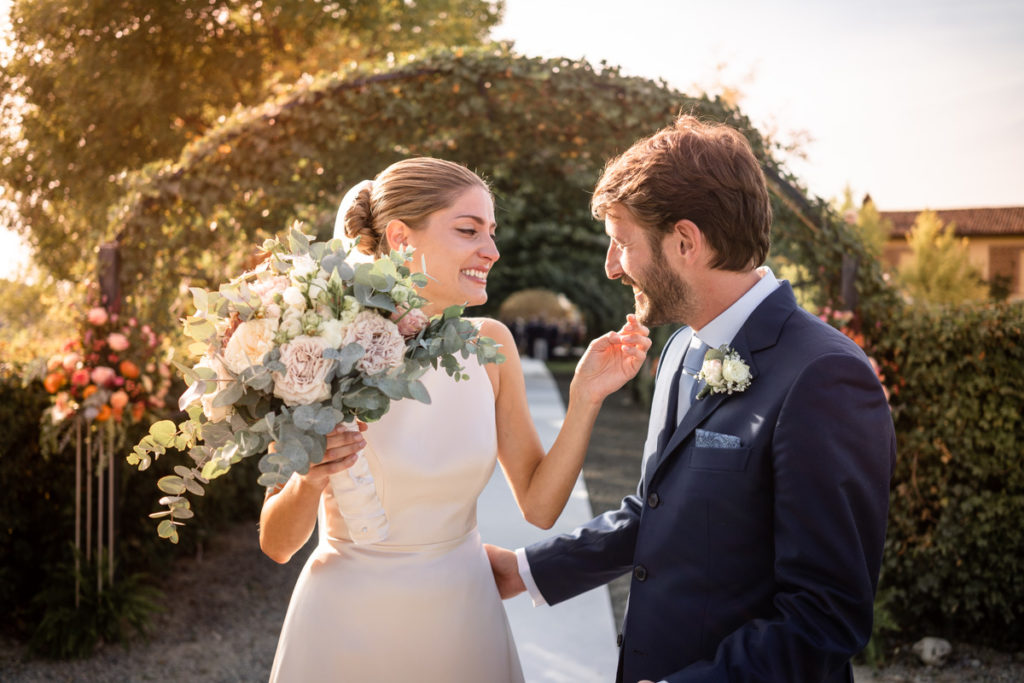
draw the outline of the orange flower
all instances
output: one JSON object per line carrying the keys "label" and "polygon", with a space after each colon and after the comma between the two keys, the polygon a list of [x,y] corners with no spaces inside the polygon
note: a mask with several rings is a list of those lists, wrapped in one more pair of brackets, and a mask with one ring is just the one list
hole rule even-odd
{"label": "orange flower", "polygon": [[90,384],[83,390],[82,395],[83,400],[87,398],[97,391],[98,389],[97,385]]}
{"label": "orange flower", "polygon": [[127,379],[135,379],[139,377],[140,371],[138,367],[131,360],[123,360],[119,366],[120,374]]}
{"label": "orange flower", "polygon": [[132,405],[132,420],[136,422],[140,421],[144,414],[145,413],[146,407],[144,402],[137,402]]}
{"label": "orange flower", "polygon": [[56,393],[65,383],[65,376],[61,373],[55,372],[48,374],[44,380],[44,386],[47,391],[52,394]]}
{"label": "orange flower", "polygon": [[99,412],[95,418],[97,422],[103,422],[107,420],[111,417],[113,411],[109,405],[105,404],[100,407]]}

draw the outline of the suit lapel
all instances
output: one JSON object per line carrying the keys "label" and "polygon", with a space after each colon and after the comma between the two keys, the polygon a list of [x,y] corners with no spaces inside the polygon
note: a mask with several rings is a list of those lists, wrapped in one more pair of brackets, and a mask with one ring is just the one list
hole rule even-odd
{"label": "suit lapel", "polygon": [[[796,308],[796,302],[789,282],[782,281],[779,287],[758,306],[743,325],[730,345],[750,367],[752,383],[757,381],[759,373],[757,362],[757,353],[775,345],[781,333],[783,325]],[[710,394],[693,402],[675,431],[664,446],[652,455],[643,472],[644,490],[649,490],[651,481],[659,468],[700,425],[726,400],[736,400],[739,396],[724,394]]]}

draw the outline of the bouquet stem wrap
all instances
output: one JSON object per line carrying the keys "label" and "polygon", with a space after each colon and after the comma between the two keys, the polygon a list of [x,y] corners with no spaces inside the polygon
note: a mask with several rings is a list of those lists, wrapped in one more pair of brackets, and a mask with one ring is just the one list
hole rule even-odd
{"label": "bouquet stem wrap", "polygon": [[[388,534],[388,519],[377,494],[375,483],[363,451],[359,451],[354,464],[345,471],[331,475],[329,480],[338,508],[348,527],[350,535],[354,543],[360,545],[372,544],[384,540]],[[339,427],[348,431],[359,431],[355,421],[340,423]]]}

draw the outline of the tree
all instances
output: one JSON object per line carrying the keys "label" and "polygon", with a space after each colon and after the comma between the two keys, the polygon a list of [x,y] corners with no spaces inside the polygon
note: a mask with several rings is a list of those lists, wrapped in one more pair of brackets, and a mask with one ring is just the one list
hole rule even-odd
{"label": "tree", "polygon": [[[855,276],[863,307],[891,296],[876,262],[867,257],[858,238],[823,202],[811,200],[779,166],[750,120],[718,99],[687,97],[662,83],[623,76],[615,68],[566,59],[533,59],[492,47],[473,50],[441,50],[395,66],[365,64],[298,84],[272,101],[236,113],[188,145],[177,160],[150,165],[129,179],[130,191],[111,225],[124,249],[123,287],[149,322],[168,332],[189,305],[178,285],[213,287],[243,267],[247,245],[258,245],[299,218],[323,239],[331,234],[338,200],[347,188],[398,159],[416,155],[441,156],[466,165],[487,177],[495,193],[501,263],[489,276],[489,313],[514,291],[543,287],[566,295],[586,315],[588,330],[616,328],[632,302],[627,288],[606,279],[602,268],[608,240],[586,204],[605,161],[642,137],[670,123],[681,110],[730,124],[746,134],[768,177],[775,215],[774,254],[807,266],[824,304],[839,297],[840,275],[835,266],[848,253],[862,262]],[[864,315],[873,322],[888,313],[877,307]]]}
{"label": "tree", "polygon": [[346,62],[394,58],[425,46],[480,43],[501,17],[502,0],[287,0],[269,3],[258,0],[178,0],[170,2],[19,0],[12,6],[11,56],[0,72],[0,91],[5,107],[0,135],[0,181],[16,204],[24,232],[35,249],[37,261],[62,277],[79,275],[92,264],[91,252],[107,225],[107,209],[123,192],[116,180],[121,171],[131,171],[157,159],[176,156],[187,142],[200,136],[237,105],[250,106],[265,100],[281,82],[290,83],[309,71],[338,68]]}
{"label": "tree", "polygon": [[856,206],[852,198],[852,191],[848,185],[844,190],[843,201],[838,205],[838,210],[846,222],[853,226],[861,238],[870,254],[877,259],[881,257],[886,243],[892,231],[892,223],[882,217],[870,195],[866,195],[860,206]]}
{"label": "tree", "polygon": [[955,238],[955,224],[944,225],[935,211],[924,211],[917,216],[913,226],[906,237],[913,253],[913,260],[899,270],[899,279],[905,293],[914,303],[929,303],[953,305],[986,298],[987,289],[978,272],[968,259],[967,240]]}

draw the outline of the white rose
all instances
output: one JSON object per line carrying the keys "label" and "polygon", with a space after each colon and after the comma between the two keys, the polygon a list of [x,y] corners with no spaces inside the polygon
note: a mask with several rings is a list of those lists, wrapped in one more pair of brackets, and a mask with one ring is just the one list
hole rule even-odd
{"label": "white rose", "polygon": [[340,348],[344,338],[346,326],[339,320],[325,320],[320,327],[320,335],[324,340],[327,347],[334,348]]}
{"label": "white rose", "polygon": [[742,384],[747,383],[750,379],[750,374],[749,369],[743,361],[735,359],[725,359],[722,364],[722,375],[729,383]]}
{"label": "white rose", "polygon": [[295,286],[288,286],[282,293],[283,301],[291,308],[298,309],[299,312],[305,311],[306,305],[306,299],[301,290]]}
{"label": "white rose", "polygon": [[365,311],[358,314],[352,324],[347,328],[343,344],[357,343],[366,351],[357,364],[357,368],[367,374],[374,374],[402,365],[406,348],[404,339],[395,323],[388,319],[372,311]]}
{"label": "white rose", "polygon": [[212,422],[219,422],[227,418],[232,412],[232,406],[214,406],[213,402],[219,394],[219,389],[224,386],[232,379],[227,370],[217,357],[211,358],[205,355],[196,366],[210,369],[217,373],[217,391],[203,394],[200,399],[203,412],[207,419]]}
{"label": "white rose", "polygon": [[271,319],[280,319],[282,314],[282,310],[280,306],[275,303],[271,303],[266,305],[265,310],[264,308],[265,313],[264,317]]}
{"label": "white rose", "polygon": [[289,274],[293,283],[307,277],[311,274],[319,270],[319,266],[312,257],[307,255],[303,256],[294,256],[292,259],[292,268]]}
{"label": "white rose", "polygon": [[323,339],[317,337],[299,336],[281,347],[281,361],[286,367],[286,373],[273,373],[274,385],[274,395],[282,399],[289,406],[312,404],[330,398],[330,385],[325,381],[328,371],[333,367],[334,361],[323,357],[325,343]]}
{"label": "white rose", "polygon": [[318,279],[314,279],[309,283],[308,294],[309,298],[314,302],[321,298],[326,296],[327,292],[327,282],[324,280]]}
{"label": "white rose", "polygon": [[267,352],[273,348],[275,334],[277,330],[277,321],[270,319],[254,319],[240,323],[231,336],[224,351],[224,361],[230,371],[236,374],[240,373],[249,367],[260,363]]}
{"label": "white rose", "polygon": [[703,377],[708,384],[715,385],[721,382],[723,374],[723,365],[722,361],[715,359],[704,361],[702,368],[702,373]]}

